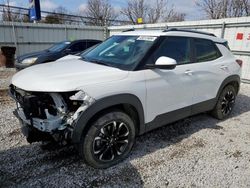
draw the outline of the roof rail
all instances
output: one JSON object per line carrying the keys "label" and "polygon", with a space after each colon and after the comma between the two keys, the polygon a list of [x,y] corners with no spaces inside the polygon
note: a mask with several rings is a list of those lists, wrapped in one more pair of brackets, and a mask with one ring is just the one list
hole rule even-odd
{"label": "roof rail", "polygon": [[128,29],[121,32],[124,32],[135,31],[135,29],[134,28],[130,28],[132,29]]}
{"label": "roof rail", "polygon": [[162,31],[165,32],[174,31],[185,32],[189,32],[194,33],[207,35],[212,36],[216,36],[212,33],[211,33],[199,31],[187,29],[183,29],[173,28],[168,28]]}

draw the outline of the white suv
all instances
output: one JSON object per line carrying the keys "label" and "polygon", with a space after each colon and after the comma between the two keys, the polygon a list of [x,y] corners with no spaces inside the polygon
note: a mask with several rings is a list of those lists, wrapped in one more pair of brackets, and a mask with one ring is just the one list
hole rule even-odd
{"label": "white suv", "polygon": [[96,168],[107,168],[127,157],[135,141],[135,137],[156,128],[192,115],[204,112],[210,112],[215,118],[222,119],[228,117],[232,110],[240,85],[240,76],[242,61],[236,60],[230,51],[225,40],[216,37],[212,34],[188,30],[172,29],[155,31],[129,30],[111,37],[78,59],[67,59],[52,63],[34,66],[19,72],[13,77],[10,89],[10,94],[17,102],[17,108],[14,113],[20,120],[23,132],[27,138],[28,142],[45,141],[54,141],[61,144],[75,144],[81,156],[85,159],[86,163]]}

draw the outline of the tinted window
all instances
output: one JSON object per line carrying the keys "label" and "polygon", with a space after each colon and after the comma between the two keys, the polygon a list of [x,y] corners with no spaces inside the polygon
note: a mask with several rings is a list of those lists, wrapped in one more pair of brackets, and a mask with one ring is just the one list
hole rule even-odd
{"label": "tinted window", "polygon": [[66,47],[70,45],[70,42],[66,41],[67,42],[63,42],[57,43],[52,46],[48,49],[49,51],[56,52],[60,51]]}
{"label": "tinted window", "polygon": [[181,37],[167,37],[162,43],[159,48],[156,52],[154,56],[154,61],[156,61],[159,57],[164,56],[172,58],[176,60],[178,64],[189,63],[191,60],[190,55],[191,57],[190,48],[190,40],[189,38]]}
{"label": "tinted window", "polygon": [[133,70],[135,68],[145,55],[155,42],[157,39],[157,37],[151,36],[130,36],[120,35],[122,36],[116,35],[118,36],[113,36],[109,38],[105,41],[99,44],[94,48],[87,53],[82,54],[82,58],[90,62],[97,63],[107,64],[109,66],[117,67],[121,69],[129,70]]}
{"label": "tinted window", "polygon": [[209,40],[203,39],[194,39],[194,43],[196,56],[196,62],[200,62],[211,61],[216,59],[222,55],[220,53],[213,42]]}
{"label": "tinted window", "polygon": [[92,46],[97,44],[101,42],[95,41],[90,41],[88,42],[87,43],[87,48],[92,47]]}
{"label": "tinted window", "polygon": [[70,47],[70,48],[72,52],[78,52],[82,51],[86,49],[86,42],[78,42],[74,44]]}

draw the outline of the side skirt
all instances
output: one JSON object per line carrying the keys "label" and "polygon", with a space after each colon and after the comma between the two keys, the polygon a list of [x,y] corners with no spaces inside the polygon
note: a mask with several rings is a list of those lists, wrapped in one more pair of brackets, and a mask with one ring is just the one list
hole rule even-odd
{"label": "side skirt", "polygon": [[195,104],[191,106],[186,107],[170,112],[162,114],[157,116],[153,121],[146,123],[146,131],[144,132],[148,132],[152,130],[160,127],[177,121],[190,116],[204,112],[211,111],[215,106],[217,101],[216,98],[215,98],[207,101]]}

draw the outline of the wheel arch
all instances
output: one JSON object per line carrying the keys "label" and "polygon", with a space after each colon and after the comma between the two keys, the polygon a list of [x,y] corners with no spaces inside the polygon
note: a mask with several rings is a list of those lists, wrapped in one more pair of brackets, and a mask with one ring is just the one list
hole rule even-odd
{"label": "wheel arch", "polygon": [[72,136],[72,142],[75,143],[79,143],[81,139],[82,134],[87,131],[90,125],[90,123],[94,121],[98,115],[102,114],[102,113],[110,111],[112,109],[118,109],[123,111],[129,115],[133,116],[132,119],[135,120],[136,130],[137,130],[137,134],[141,134],[145,132],[145,128],[144,113],[142,104],[138,97],[134,95],[130,94],[119,94],[117,95],[109,96],[98,100],[79,116],[78,120],[76,121]]}
{"label": "wheel arch", "polygon": [[236,91],[236,93],[238,93],[240,88],[240,84],[241,80],[239,75],[232,75],[228,77],[222,82],[222,83],[217,93],[216,99],[218,100],[218,99],[220,95],[220,94],[227,85],[233,85],[235,87]]}

